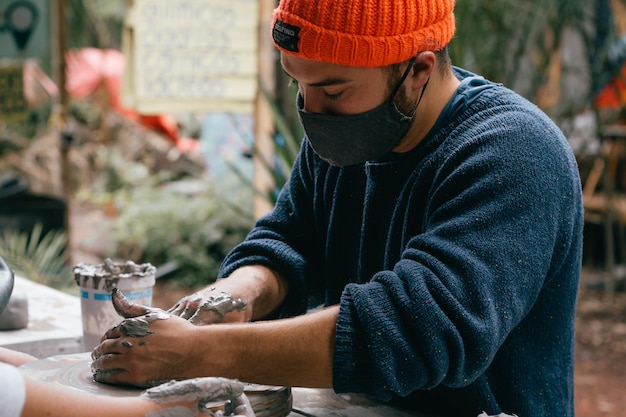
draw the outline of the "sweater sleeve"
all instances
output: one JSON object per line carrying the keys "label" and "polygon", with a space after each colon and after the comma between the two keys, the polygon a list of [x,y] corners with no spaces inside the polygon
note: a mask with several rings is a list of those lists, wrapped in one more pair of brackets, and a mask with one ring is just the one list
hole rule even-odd
{"label": "sweater sleeve", "polygon": [[24,380],[22,375],[16,367],[0,362],[0,416],[5,417],[19,417],[23,408],[26,394]]}
{"label": "sweater sleeve", "polygon": [[226,257],[221,265],[218,278],[226,277],[238,268],[248,265],[261,265],[271,269],[289,281],[289,295],[278,313],[279,317],[288,317],[305,313],[307,308],[321,304],[321,296],[314,294],[314,290],[307,288],[307,276],[311,276],[311,266],[321,256],[313,254],[311,242],[316,241],[315,222],[313,218],[313,208],[308,204],[311,200],[311,151],[304,140],[301,149],[292,169],[289,179],[281,191],[276,204],[270,213],[258,220],[254,227],[243,242],[236,246]]}

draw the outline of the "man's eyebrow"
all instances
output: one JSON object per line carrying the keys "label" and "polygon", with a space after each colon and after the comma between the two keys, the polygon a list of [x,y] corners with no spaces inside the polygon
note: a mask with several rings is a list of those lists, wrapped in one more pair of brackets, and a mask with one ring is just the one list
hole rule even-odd
{"label": "man's eyebrow", "polygon": [[[337,77],[332,77],[334,78],[328,78],[315,83],[309,84],[308,85],[312,87],[323,87],[339,85],[345,84],[351,81],[350,79]],[[283,68],[282,70],[286,75],[295,80],[296,79],[292,76]]]}

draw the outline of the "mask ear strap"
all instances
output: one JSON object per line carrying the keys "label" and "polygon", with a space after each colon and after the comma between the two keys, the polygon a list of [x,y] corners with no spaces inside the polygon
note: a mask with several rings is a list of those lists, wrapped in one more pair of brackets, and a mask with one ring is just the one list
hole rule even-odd
{"label": "mask ear strap", "polygon": [[392,98],[395,97],[396,93],[397,93],[401,86],[408,76],[410,71],[413,67],[416,57],[412,57],[408,64],[408,65],[405,71],[397,85],[394,90],[391,96]]}
{"label": "mask ear strap", "polygon": [[424,94],[426,88],[429,82],[430,78],[430,75],[425,83],[424,83],[422,91],[416,104],[415,108],[417,109],[421,101]]}

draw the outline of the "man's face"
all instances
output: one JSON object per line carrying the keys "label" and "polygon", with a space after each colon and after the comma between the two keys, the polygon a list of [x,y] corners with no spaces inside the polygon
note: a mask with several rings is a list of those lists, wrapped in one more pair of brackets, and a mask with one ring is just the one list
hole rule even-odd
{"label": "man's face", "polygon": [[282,53],[281,62],[284,70],[298,85],[300,93],[304,99],[304,109],[309,112],[333,115],[350,115],[363,113],[373,109],[389,99],[388,78],[388,73],[381,68],[361,68],[337,65],[295,57]]}

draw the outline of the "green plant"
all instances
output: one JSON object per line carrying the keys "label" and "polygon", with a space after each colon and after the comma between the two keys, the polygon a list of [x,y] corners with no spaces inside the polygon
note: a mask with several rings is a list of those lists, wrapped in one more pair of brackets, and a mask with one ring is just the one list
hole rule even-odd
{"label": "green plant", "polygon": [[194,287],[208,284],[215,279],[222,260],[230,250],[243,239],[252,226],[252,215],[243,210],[238,211],[232,210],[232,205],[244,206],[233,202],[236,197],[231,195],[228,199],[219,195],[209,183],[201,182],[197,192],[182,191],[166,187],[145,187],[136,189],[131,193],[117,194],[116,199],[116,209],[119,214],[114,223],[112,236],[114,252],[107,255],[114,258],[133,260],[137,262],[149,262],[158,267],[166,264],[176,266],[169,278],[181,287]]}
{"label": "green plant", "polygon": [[[567,118],[589,108],[598,87],[603,81],[614,76],[608,63],[610,59],[610,50],[621,43],[610,17],[610,7],[608,1],[568,0],[529,0],[523,1],[501,0],[458,0],[455,6],[457,29],[449,48],[453,63],[512,88],[532,101],[541,104],[539,99],[548,81],[559,83],[561,92],[553,97],[554,102],[544,108],[554,119]],[[554,70],[558,70],[558,81],[550,78],[555,76]]]}
{"label": "green plant", "polygon": [[42,224],[37,223],[30,233],[21,232],[11,229],[6,229],[0,237],[0,252],[3,258],[17,275],[22,276],[39,283],[59,290],[68,291],[74,288],[73,276],[68,266],[68,254],[66,250],[68,240],[65,231],[52,230],[44,234]]}

